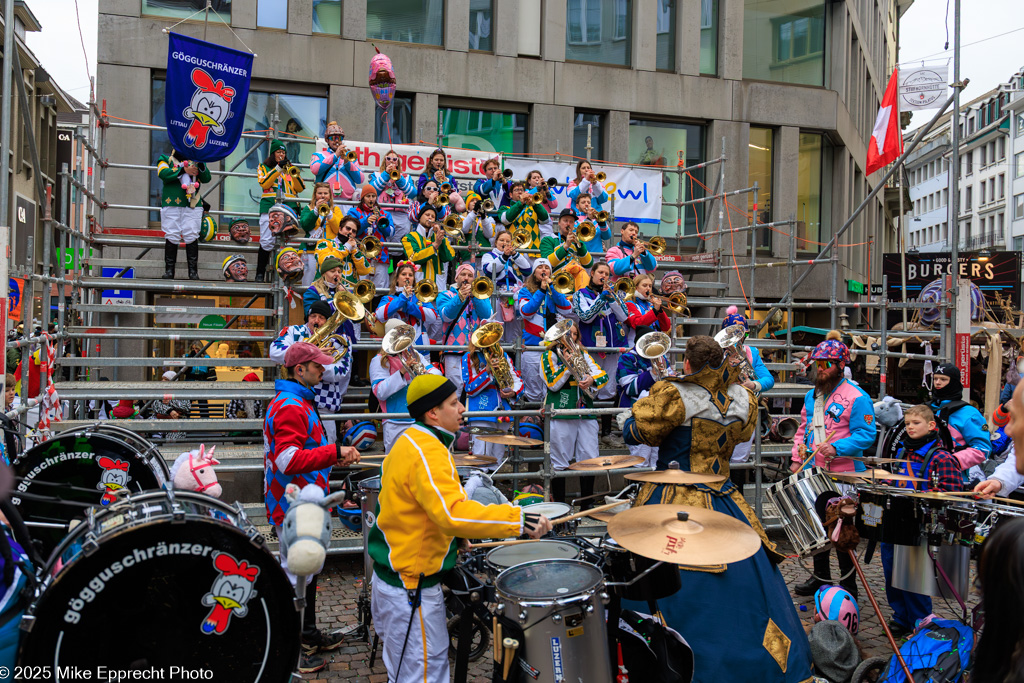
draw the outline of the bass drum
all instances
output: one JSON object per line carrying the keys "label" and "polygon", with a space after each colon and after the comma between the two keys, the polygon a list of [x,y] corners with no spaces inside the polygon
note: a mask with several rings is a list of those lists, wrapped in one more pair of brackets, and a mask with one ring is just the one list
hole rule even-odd
{"label": "bass drum", "polygon": [[[72,520],[83,518],[90,506],[104,508],[114,502],[119,491],[126,490],[132,493],[160,489],[170,477],[167,466],[156,446],[129,430],[112,425],[96,424],[59,433],[49,440],[29,449],[12,461],[11,469],[18,481],[11,495],[43,556],[47,556],[65,536]],[[19,494],[31,494],[22,498]]]}
{"label": "bass drum", "polygon": [[204,669],[203,678],[219,681],[286,683],[296,668],[300,644],[300,618],[293,602],[295,593],[282,567],[242,512],[204,494],[162,491],[143,494],[110,505],[76,527],[57,548],[42,576],[42,584],[24,619],[18,663],[25,666],[72,667],[96,671],[99,666],[123,670],[154,667],[167,673],[168,679],[187,680],[189,671]]}
{"label": "bass drum", "polygon": [[[902,442],[906,434],[905,420],[901,419],[897,424],[886,430],[881,442],[881,446],[876,455],[882,458],[898,458],[898,454],[901,448]],[[944,448],[952,453],[954,444],[948,427],[945,422],[941,421],[936,414],[936,419],[939,433],[942,439]]]}

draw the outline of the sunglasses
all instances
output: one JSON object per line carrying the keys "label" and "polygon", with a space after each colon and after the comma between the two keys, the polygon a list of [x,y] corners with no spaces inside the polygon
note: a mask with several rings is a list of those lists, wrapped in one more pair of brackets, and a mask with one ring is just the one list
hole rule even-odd
{"label": "sunglasses", "polygon": [[326,140],[344,140],[346,136],[342,135],[339,135],[335,134],[333,135],[327,136]]}
{"label": "sunglasses", "polygon": [[816,360],[817,367],[820,369],[831,369],[835,364],[835,362],[831,360]]}
{"label": "sunglasses", "polygon": [[397,163],[401,160],[400,159],[396,157],[386,157],[385,161],[388,162],[393,163]]}

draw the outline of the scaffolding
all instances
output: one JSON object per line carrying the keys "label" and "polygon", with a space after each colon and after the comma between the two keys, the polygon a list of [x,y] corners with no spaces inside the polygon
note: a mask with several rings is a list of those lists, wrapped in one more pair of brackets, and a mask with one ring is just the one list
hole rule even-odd
{"label": "scaffolding", "polygon": [[[223,252],[255,253],[257,246],[214,241],[201,244],[200,274],[207,276],[215,265],[217,279],[195,281],[121,277],[132,268],[157,268],[161,263],[143,258],[164,243],[158,228],[151,238],[108,234],[107,211],[116,209],[158,211],[159,207],[133,201],[105,183],[108,169],[151,175],[157,167],[107,158],[108,138],[121,130],[161,131],[162,127],[114,120],[92,99],[87,124],[76,127],[74,137],[82,151],[72,168],[62,168],[56,190],[62,198],[60,216],[52,216],[48,205],[54,188],[49,188],[42,223],[43,256],[39,273],[31,263],[11,265],[11,276],[26,279],[21,305],[28,338],[6,344],[21,351],[24,368],[32,351],[41,346],[52,351],[55,387],[61,399],[70,402],[70,418],[54,428],[91,425],[90,400],[193,400],[209,402],[236,399],[270,400],[274,396],[273,382],[122,381],[120,368],[172,368],[178,373],[195,366],[275,368],[265,352],[262,358],[191,358],[121,354],[121,340],[168,342],[199,340],[241,340],[267,346],[288,323],[290,308],[286,291],[270,268],[271,283],[224,283],[219,278]],[[887,344],[887,311],[920,308],[935,304],[840,301],[836,284],[840,265],[834,245],[853,217],[817,257],[797,258],[798,224],[795,218],[758,224],[756,210],[748,214],[729,203],[729,198],[750,196],[757,207],[759,186],[726,190],[726,141],[723,137],[719,157],[695,165],[656,169],[674,175],[680,198],[686,181],[697,171],[717,170],[714,186],[690,199],[662,204],[676,209],[676,235],[666,236],[671,260],[658,261],[658,271],[681,270],[690,289],[706,293],[688,296],[688,306],[703,314],[673,319],[673,356],[680,361],[687,337],[674,334],[677,325],[717,330],[727,305],[766,312],[765,325],[775,310],[785,310],[789,322],[784,338],[750,338],[747,343],[765,351],[784,351],[784,362],[767,362],[767,369],[788,375],[801,368],[793,354],[814,348],[795,343],[792,326],[795,311],[828,310],[834,328],[842,308],[877,310],[878,328],[856,333],[881,336],[881,348],[856,351],[879,357],[881,395],[886,393],[886,363],[893,358],[936,360],[946,357],[891,352]],[[130,428],[146,434],[184,432],[187,440],[161,444],[163,454],[171,463],[185,444],[212,437],[230,444],[218,446],[219,471],[239,474],[247,514],[259,525],[266,526],[260,485],[264,465],[262,439],[252,437],[262,426],[262,420],[240,420],[226,416],[176,420],[133,420]],[[501,415],[517,423],[526,416],[543,419],[544,443],[542,450],[513,448],[507,469],[494,476],[517,487],[523,482],[540,481],[548,493],[554,477],[593,476],[612,478],[637,468],[604,472],[554,471],[550,458],[550,419],[555,415],[608,415],[622,412],[613,401],[598,401],[593,410],[554,410],[542,403],[518,403],[513,411],[467,413],[467,418]],[[773,467],[787,473],[791,444],[765,444],[758,428],[750,461],[731,465],[755,473],[745,492],[769,528],[775,517],[764,501],[765,470]],[[745,245],[746,257],[732,252],[729,266],[721,258],[681,261],[695,235],[684,232],[684,211],[697,204],[704,205],[705,222],[700,245],[716,244],[719,256],[726,242]],[[101,291],[115,287],[141,293],[144,299],[158,295],[231,294],[246,300],[243,306],[194,306],[185,298],[177,305],[149,301],[113,304],[102,301]],[[792,294],[812,268],[820,264],[831,267],[832,288],[827,301],[795,301]],[[374,420],[407,416],[368,412],[370,389],[352,386],[346,396],[342,414],[322,416],[328,420]],[[223,330],[157,328],[153,316],[178,313],[225,316]],[[759,301],[755,295],[759,269],[786,267],[790,293],[778,301]],[[789,238],[789,259],[758,262],[757,233],[770,228]],[[807,393],[808,385],[784,380],[763,394],[765,398],[798,401]],[[360,552],[360,536],[337,531],[330,552]],[[39,396],[27,396],[29,382],[22,382],[22,405],[11,416],[38,408],[46,389],[42,381]],[[524,346],[521,339],[503,347],[519,366],[523,352],[547,350],[540,346]],[[255,174],[238,171],[241,159],[230,169],[211,172],[217,179],[206,193],[227,177],[255,178]],[[30,335],[36,293],[41,296],[42,335]],[[749,296],[727,296],[731,278],[748,281]],[[273,131],[245,136],[260,141],[249,150],[248,157],[278,135]],[[243,316],[263,321],[260,328],[240,329],[233,324]],[[121,324],[123,315],[145,316],[146,324],[130,328]],[[54,330],[47,332],[53,293],[58,297]],[[380,343],[362,341],[352,350],[376,352]],[[217,210],[211,215],[253,217],[259,214]],[[473,244],[455,248],[469,251],[473,261],[483,249]],[[437,345],[417,348],[424,351],[465,350]],[[771,416],[800,418],[799,411],[781,411]],[[98,382],[100,374],[109,368],[114,381]],[[747,218],[744,225],[735,225],[730,211]],[[632,349],[600,347],[590,351],[625,352]],[[118,269],[114,277],[102,277],[102,268]],[[68,251],[72,254],[70,271],[64,267]],[[142,250],[139,255],[124,256],[124,250]],[[384,246],[401,250],[400,243],[384,242]],[[29,235],[28,254],[33,254],[33,234]],[[456,176],[457,180],[472,181],[477,177]],[[204,257],[219,254],[214,264]],[[406,206],[381,204],[386,209]]]}

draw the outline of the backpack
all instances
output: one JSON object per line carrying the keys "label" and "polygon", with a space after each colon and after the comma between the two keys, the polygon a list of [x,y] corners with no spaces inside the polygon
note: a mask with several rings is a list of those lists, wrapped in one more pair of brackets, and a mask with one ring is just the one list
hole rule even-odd
{"label": "backpack", "polygon": [[[900,651],[914,678],[913,683],[951,683],[961,680],[970,658],[973,645],[973,631],[956,620],[933,619],[929,622],[921,625],[916,633],[901,646]],[[879,679],[892,683],[906,683],[906,677],[895,654],[890,660],[889,665],[883,677]]]}

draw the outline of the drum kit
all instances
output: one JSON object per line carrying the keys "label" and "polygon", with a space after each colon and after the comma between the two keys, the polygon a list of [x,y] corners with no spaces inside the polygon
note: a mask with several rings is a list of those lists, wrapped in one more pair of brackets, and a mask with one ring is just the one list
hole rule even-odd
{"label": "drum kit", "polygon": [[172,490],[166,465],[156,446],[134,433],[115,425],[102,423],[62,432],[14,457],[10,467],[15,477],[9,509],[25,523],[12,520],[16,539],[35,560],[30,600],[22,618],[18,665],[37,670],[126,670],[144,667],[171,671],[171,677],[187,678],[197,673],[216,680],[283,682],[291,678],[299,660],[301,623],[295,593],[280,563],[238,503],[232,506],[204,494]]}

